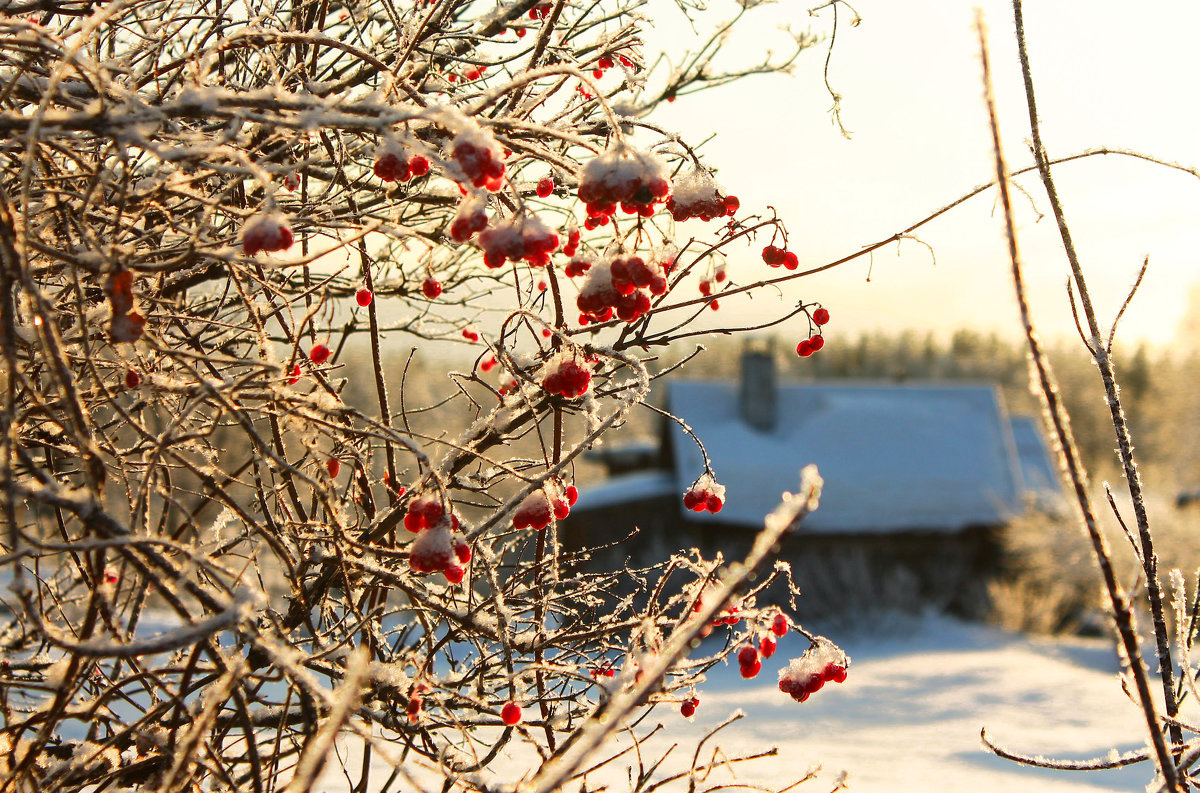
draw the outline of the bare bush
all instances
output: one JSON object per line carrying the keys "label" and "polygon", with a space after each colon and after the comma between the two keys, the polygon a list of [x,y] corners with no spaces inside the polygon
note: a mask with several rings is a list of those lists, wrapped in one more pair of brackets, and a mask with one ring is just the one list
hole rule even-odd
{"label": "bare bush", "polygon": [[[768,283],[724,279],[727,251],[788,240],[777,217],[741,210],[687,143],[645,119],[656,104],[677,94],[788,66],[812,38],[797,34],[792,52],[727,73],[711,65],[714,43],[758,3],[746,3],[674,71],[653,72],[641,45],[639,2],[477,4],[454,0],[233,4],[137,0],[63,2],[4,2],[0,28],[0,269],[5,526],[0,562],[11,592],[0,632],[0,791],[311,789],[342,733],[356,733],[365,750],[352,776],[356,792],[430,784],[421,766],[449,788],[487,789],[489,764],[514,741],[534,750],[527,790],[555,790],[604,759],[605,739],[630,717],[693,686],[704,669],[774,622],[778,610],[756,610],[747,580],[768,586],[770,545],[815,503],[816,481],[772,519],[749,559],[728,569],[682,554],[663,569],[584,575],[558,545],[555,526],[573,504],[572,463],[647,397],[647,350],[687,336],[722,301]],[[716,621],[735,624],[733,642],[688,661],[693,639]],[[402,339],[432,350],[421,365],[388,370]],[[812,334],[815,304],[795,304],[760,325],[794,318]],[[347,380],[339,361],[353,353],[366,357],[366,379]],[[610,598],[616,578],[641,582],[641,598]],[[474,363],[456,367],[452,344],[473,351]],[[370,776],[377,755],[395,770],[388,778]]]}

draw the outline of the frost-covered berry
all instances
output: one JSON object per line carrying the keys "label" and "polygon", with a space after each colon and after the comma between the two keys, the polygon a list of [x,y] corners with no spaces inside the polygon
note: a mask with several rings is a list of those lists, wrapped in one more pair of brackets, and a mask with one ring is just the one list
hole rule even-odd
{"label": "frost-covered berry", "polygon": [[430,300],[434,300],[442,293],[443,289],[442,285],[439,281],[432,277],[427,277],[422,284],[422,292],[425,297]]}
{"label": "frost-covered berry", "polygon": [[815,310],[812,315],[813,322],[818,325],[824,325],[829,322],[830,316],[829,311],[823,307]]}
{"label": "frost-covered berry", "polygon": [[567,398],[577,398],[587,392],[590,387],[592,375],[591,369],[571,351],[562,350],[548,361],[541,382],[543,388],[552,393],[560,394]]}
{"label": "frost-covered berry", "polygon": [[706,222],[735,213],[740,204],[736,197],[723,195],[716,181],[709,171],[694,170],[675,180],[672,186],[672,194],[666,205],[674,220],[680,222],[693,218],[699,218]]}
{"label": "frost-covered berry", "polygon": [[518,724],[522,721],[523,715],[522,708],[516,702],[510,701],[503,706],[501,713],[501,719],[504,724],[508,726],[514,726]]}
{"label": "frost-covered berry", "polygon": [[723,507],[725,495],[725,487],[716,482],[712,475],[706,471],[692,486],[684,495],[683,501],[685,508],[697,512],[707,511],[714,514],[720,511]]}
{"label": "frost-covered berry", "polygon": [[545,177],[539,181],[536,188],[536,192],[538,196],[544,198],[548,197],[554,192],[555,184],[553,179],[549,177]]}
{"label": "frost-covered berry", "polygon": [[639,151],[622,142],[617,142],[605,152],[589,161],[581,171],[578,193],[580,200],[585,203],[588,216],[612,216],[619,205],[626,214],[652,215],[656,205],[667,201],[671,194],[670,170],[665,160],[653,153]]}
{"label": "frost-covered berry", "polygon": [[243,226],[243,250],[246,255],[253,255],[260,251],[269,252],[283,251],[291,247],[294,241],[293,232],[286,218],[279,212],[271,212],[253,217]]}
{"label": "frost-covered berry", "polygon": [[759,657],[758,650],[752,645],[748,644],[741,647],[736,655],[740,666],[750,666],[759,661]]}
{"label": "frost-covered berry", "polygon": [[466,242],[476,233],[483,230],[487,227],[488,219],[485,211],[487,204],[486,200],[480,196],[470,196],[463,199],[458,206],[455,217],[451,223],[449,232],[452,239],[458,242]]}
{"label": "frost-covered berry", "polygon": [[666,278],[656,261],[648,264],[641,256],[616,256],[599,262],[587,269],[587,276],[577,299],[577,306],[589,322],[602,322],[611,319],[615,315],[624,322],[633,322],[650,311],[652,306],[650,296],[666,293],[667,285]]}
{"label": "frost-covered berry", "polygon": [[771,658],[775,652],[777,647],[777,643],[775,639],[772,635],[768,634],[760,637],[758,646],[759,652],[763,658]]}
{"label": "frost-covered berry", "polygon": [[514,513],[513,524],[515,529],[531,528],[537,530],[542,530],[549,526],[552,520],[564,520],[569,514],[572,502],[555,482],[547,482],[543,488],[534,491],[524,498]]}
{"label": "frost-covered berry", "polygon": [[695,714],[699,701],[695,696],[682,701],[680,708],[681,715],[687,718],[691,718]]}
{"label": "frost-covered berry", "polygon": [[780,613],[775,615],[772,621],[771,628],[772,633],[777,636],[781,637],[787,634],[789,629],[787,618],[784,614]]}
{"label": "frost-covered berry", "polygon": [[364,287],[358,290],[355,295],[356,303],[361,307],[366,307],[370,305],[373,300],[373,294],[371,290]]}
{"label": "frost-covered berry", "polygon": [[310,349],[308,357],[313,364],[319,365],[327,361],[331,354],[330,348],[324,344],[316,344]]}

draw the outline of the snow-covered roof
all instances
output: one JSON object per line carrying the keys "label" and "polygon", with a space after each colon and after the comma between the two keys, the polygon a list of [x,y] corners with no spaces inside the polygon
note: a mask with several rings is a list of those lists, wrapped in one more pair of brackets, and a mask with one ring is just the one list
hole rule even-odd
{"label": "snow-covered roof", "polygon": [[625,474],[607,478],[596,485],[580,486],[579,497],[572,510],[581,511],[607,507],[675,494],[681,496],[682,492],[676,485],[675,478],[670,471],[658,469]]}
{"label": "snow-covered roof", "polygon": [[[677,381],[670,383],[666,407],[691,427],[705,444],[718,481],[727,487],[725,508],[717,514],[687,513],[690,519],[758,527],[784,491],[797,489],[800,468],[815,462],[825,482],[819,509],[806,519],[804,529],[817,532],[883,532],[910,529],[956,530],[972,525],[1001,523],[1020,510],[1021,477],[1013,435],[994,387],[982,385],[918,384],[797,384],[778,387],[775,430],[766,433],[752,429],[740,418],[736,383]],[[704,471],[699,449],[683,429],[671,422],[676,482],[681,493]]]}
{"label": "snow-covered roof", "polygon": [[1030,496],[1037,507],[1048,512],[1057,513],[1065,510],[1066,504],[1060,484],[1059,473],[1053,462],[1034,417],[1025,415],[1011,415],[1009,419],[1016,447],[1023,488]]}

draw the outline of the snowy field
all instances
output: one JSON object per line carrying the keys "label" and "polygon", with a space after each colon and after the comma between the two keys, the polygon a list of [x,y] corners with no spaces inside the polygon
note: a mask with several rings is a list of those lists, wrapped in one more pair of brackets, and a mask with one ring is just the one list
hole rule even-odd
{"label": "snowy field", "polygon": [[[714,669],[699,695],[702,702],[692,722],[681,717],[676,706],[659,706],[642,727],[661,723],[664,729],[644,753],[647,762],[673,744],[679,744],[663,768],[666,773],[687,769],[696,743],[708,729],[740,710],[746,717],[721,732],[719,744],[730,756],[778,747],[779,755],[739,766],[734,779],[712,777],[696,788],[704,791],[723,781],[778,789],[804,775],[810,767],[821,766],[815,778],[798,787],[799,791],[831,791],[845,773],[847,790],[911,793],[935,791],[1082,793],[1086,791],[1140,791],[1153,775],[1147,763],[1116,770],[1092,772],[1055,771],[1023,767],[989,754],[980,743],[980,729],[986,727],[993,740],[1014,752],[1077,760],[1134,750],[1144,745],[1139,712],[1121,693],[1115,650],[1105,641],[1032,638],[936,617],[900,626],[833,636],[854,659],[848,681],[841,685],[830,684],[804,704],[795,703],[777,690],[775,671],[807,644],[796,636],[785,638],[756,680],[743,681],[735,668]],[[588,789],[629,790],[625,772],[615,767],[588,777]],[[508,757],[495,781],[511,784],[522,776],[521,760]],[[337,793],[350,789],[345,778],[328,772],[316,790]],[[665,786],[667,790],[686,790],[686,782]]]}

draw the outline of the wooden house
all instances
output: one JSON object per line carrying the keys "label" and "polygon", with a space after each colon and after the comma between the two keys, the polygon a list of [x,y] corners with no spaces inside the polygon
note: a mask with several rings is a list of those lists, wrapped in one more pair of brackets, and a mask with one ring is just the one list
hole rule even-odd
{"label": "wooden house", "polygon": [[[666,385],[664,408],[683,423],[664,422],[657,443],[598,450],[592,454],[608,468],[607,480],[581,488],[581,497],[560,530],[568,547],[612,544],[637,529],[636,537],[606,551],[601,563],[651,564],[682,548],[696,547],[708,558],[720,550],[727,559],[746,552],[757,529],[784,492],[797,489],[800,468],[815,462],[825,482],[819,508],[780,549],[803,593],[801,614],[882,608],[914,611],[933,607],[972,616],[987,608],[987,581],[1000,570],[1000,529],[1035,501],[1051,507],[1059,502],[1057,477],[1035,424],[1026,417],[1009,417],[993,385],[940,382],[879,383],[847,381],[777,385],[770,353],[746,353],[740,383],[675,380]],[[718,481],[726,487],[725,506],[716,514],[686,511],[681,496],[704,471],[702,452],[683,424],[704,443]]]}

